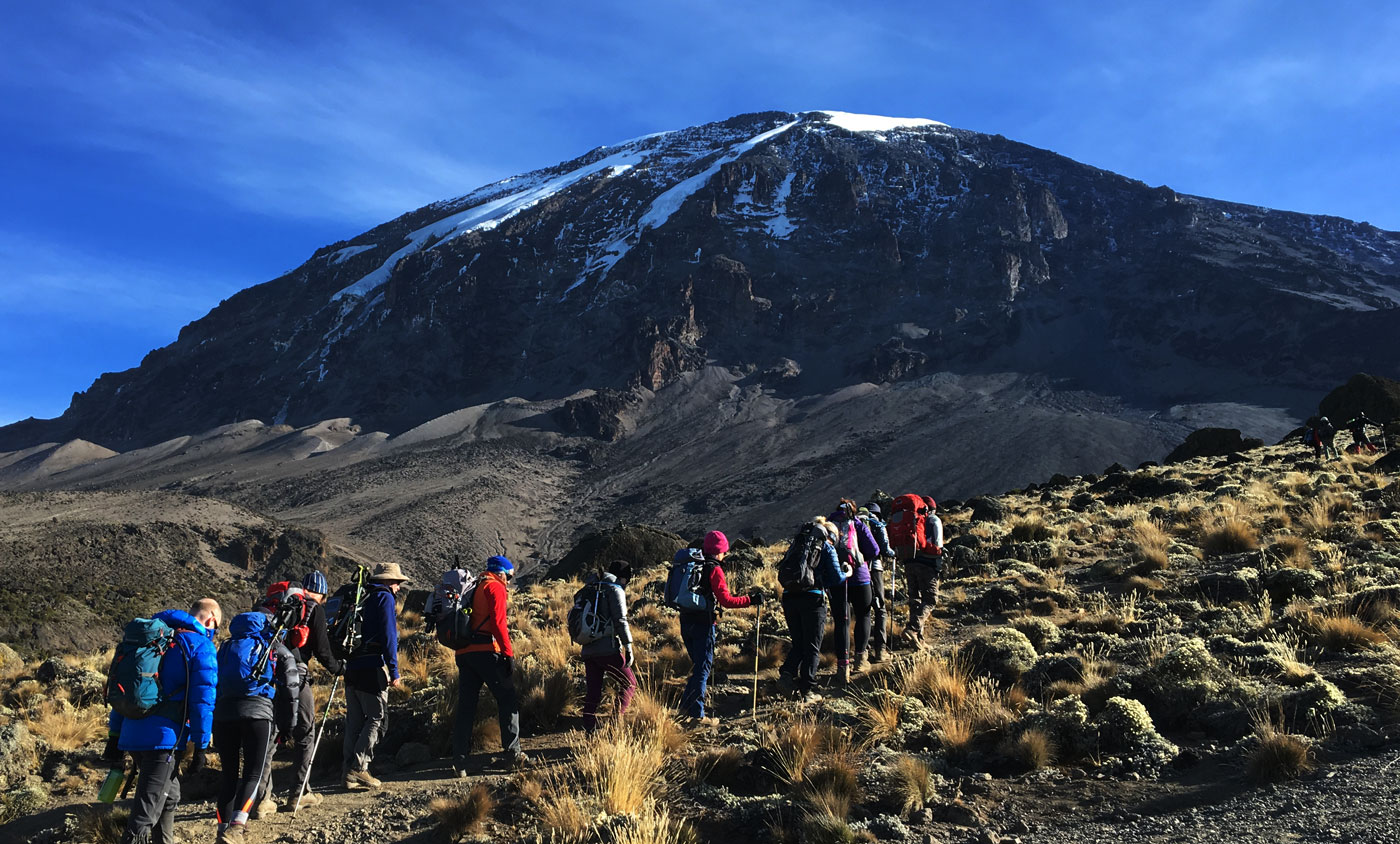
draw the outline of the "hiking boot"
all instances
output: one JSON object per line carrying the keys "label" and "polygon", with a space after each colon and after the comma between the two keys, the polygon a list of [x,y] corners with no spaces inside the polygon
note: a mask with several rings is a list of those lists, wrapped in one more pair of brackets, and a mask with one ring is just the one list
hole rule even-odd
{"label": "hiking boot", "polygon": [[463,780],[469,779],[470,775],[466,769],[454,768],[454,779]]}
{"label": "hiking boot", "polygon": [[873,665],[881,664],[884,660],[884,653],[882,648],[876,648],[871,651],[869,659],[870,664]]}
{"label": "hiking boot", "polygon": [[367,788],[376,789],[382,786],[382,782],[378,779],[374,777],[366,770],[348,772],[345,778],[345,787],[350,790],[359,790]]}
{"label": "hiking boot", "polygon": [[299,808],[304,808],[321,804],[324,799],[320,794],[308,790],[301,796]]}
{"label": "hiking boot", "polygon": [[529,765],[532,761],[530,757],[522,751],[517,751],[513,753],[509,752],[502,753],[501,761],[506,768],[521,768]]}
{"label": "hiking boot", "polygon": [[246,840],[246,824],[230,824],[230,825],[223,833],[222,841],[226,844],[243,844]]}
{"label": "hiking boot", "polygon": [[255,805],[250,814],[250,818],[255,819],[263,819],[275,815],[278,811],[278,804],[270,797],[265,797]]}
{"label": "hiking boot", "polygon": [[862,651],[855,654],[850,670],[852,674],[858,674],[862,672],[866,669],[866,654]]}
{"label": "hiking boot", "polygon": [[805,704],[812,704],[817,703],[823,700],[823,696],[815,691],[808,691],[802,695],[799,702]]}
{"label": "hiking boot", "polygon": [[839,666],[836,675],[836,681],[837,685],[844,686],[849,684],[851,679],[851,665],[848,663]]}
{"label": "hiking boot", "polygon": [[785,695],[791,695],[795,689],[795,681],[793,677],[780,673],[777,679],[777,686],[780,692]]}

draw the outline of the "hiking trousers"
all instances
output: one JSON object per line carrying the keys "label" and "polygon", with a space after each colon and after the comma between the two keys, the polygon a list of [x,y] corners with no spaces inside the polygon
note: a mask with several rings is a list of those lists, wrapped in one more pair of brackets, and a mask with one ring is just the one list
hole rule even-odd
{"label": "hiking trousers", "polygon": [[925,622],[938,601],[940,578],[938,570],[932,566],[920,562],[920,558],[916,558],[905,565],[910,617],[906,633],[920,643],[923,639]]}
{"label": "hiking trousers", "polygon": [[596,729],[598,720],[598,709],[601,703],[605,681],[610,676],[620,685],[617,711],[619,716],[626,714],[637,686],[635,675],[627,665],[625,655],[619,651],[605,656],[584,657],[586,688],[583,711],[583,724],[586,731],[591,732]]}
{"label": "hiking trousers", "polygon": [[833,648],[838,667],[849,664],[849,656],[851,632],[850,623],[850,609],[847,594],[847,584],[843,582],[839,587],[826,590],[830,603],[830,615],[833,627]]}
{"label": "hiking trousers", "polygon": [[387,710],[388,690],[368,691],[346,687],[347,712],[343,762],[345,774],[367,770],[374,754],[374,749],[387,727]]}
{"label": "hiking trousers", "polygon": [[704,706],[707,687],[713,665],[716,636],[714,616],[709,613],[682,613],[680,619],[680,630],[683,642],[692,664],[692,671],[679,703],[679,711],[683,715],[701,718],[705,716]]}
{"label": "hiking trousers", "polygon": [[852,657],[865,655],[872,633],[872,584],[863,584],[847,583],[846,590],[850,619],[853,626]]}
{"label": "hiking trousers", "polygon": [[876,651],[882,651],[886,648],[887,636],[887,621],[888,617],[885,581],[886,572],[882,569],[872,569],[870,586],[872,603],[871,620],[871,630],[870,647]]}
{"label": "hiking trousers", "polygon": [[[311,751],[315,725],[314,694],[310,681],[302,681],[296,701],[294,724],[290,732],[294,748],[294,778],[290,787],[293,799],[312,764]],[[277,741],[281,733],[281,726],[274,722],[269,738],[268,761],[261,779],[258,792],[263,799],[272,797],[272,760],[275,755]],[[279,696],[284,690],[278,689]]]}
{"label": "hiking trousers", "polygon": [[131,752],[137,766],[138,775],[132,809],[120,844],[176,844],[174,829],[175,817],[181,794],[175,751],[170,750],[152,750]]}
{"label": "hiking trousers", "polygon": [[271,744],[274,732],[273,721],[265,719],[235,719],[213,722],[212,741],[220,760],[221,780],[216,803],[216,820],[222,825],[231,823],[246,824],[250,813],[258,798],[259,787],[271,766]]}
{"label": "hiking trousers", "polygon": [[786,592],[782,598],[782,605],[792,644],[779,673],[793,680],[795,691],[805,694],[815,687],[826,620],[826,601],[823,592],[804,591],[800,592]]}
{"label": "hiking trousers", "polygon": [[492,652],[470,652],[457,655],[458,683],[457,708],[452,736],[454,768],[465,771],[469,760],[480,690],[484,684],[496,700],[502,748],[507,754],[515,755],[520,753],[520,716],[518,699],[513,676],[505,674],[502,655]]}

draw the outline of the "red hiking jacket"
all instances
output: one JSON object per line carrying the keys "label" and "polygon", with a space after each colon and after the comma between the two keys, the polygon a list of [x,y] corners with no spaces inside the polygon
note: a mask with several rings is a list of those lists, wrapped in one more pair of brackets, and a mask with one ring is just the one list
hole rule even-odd
{"label": "red hiking jacket", "polygon": [[506,582],[500,574],[488,572],[483,574],[473,597],[472,629],[491,636],[491,643],[471,644],[455,653],[488,652],[501,653],[509,657],[514,656],[507,625],[507,591]]}

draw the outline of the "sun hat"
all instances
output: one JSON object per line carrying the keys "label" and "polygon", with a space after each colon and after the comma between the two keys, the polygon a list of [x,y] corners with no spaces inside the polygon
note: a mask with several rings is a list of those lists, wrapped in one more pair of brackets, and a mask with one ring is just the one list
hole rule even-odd
{"label": "sun hat", "polygon": [[380,582],[407,582],[409,579],[402,571],[398,563],[383,563],[377,565],[370,578],[371,581]]}

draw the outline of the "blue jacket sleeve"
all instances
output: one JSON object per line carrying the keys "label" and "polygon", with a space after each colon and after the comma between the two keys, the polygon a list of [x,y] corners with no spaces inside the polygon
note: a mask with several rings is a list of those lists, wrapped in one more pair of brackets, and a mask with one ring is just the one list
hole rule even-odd
{"label": "blue jacket sleeve", "polygon": [[398,663],[398,633],[395,609],[396,604],[393,592],[386,589],[378,595],[386,631],[386,641],[384,658],[389,670],[391,679],[396,680],[400,678]]}
{"label": "blue jacket sleeve", "polygon": [[840,586],[845,580],[841,573],[837,552],[831,544],[826,543],[822,546],[824,551],[822,563],[819,568],[819,578],[824,588],[835,588]]}
{"label": "blue jacket sleeve", "polygon": [[193,632],[186,637],[192,645],[188,662],[189,689],[188,714],[189,738],[197,749],[209,748],[212,726],[212,717],[217,693],[217,655],[212,641],[206,636]]}

